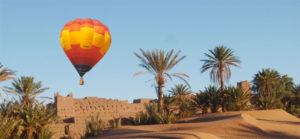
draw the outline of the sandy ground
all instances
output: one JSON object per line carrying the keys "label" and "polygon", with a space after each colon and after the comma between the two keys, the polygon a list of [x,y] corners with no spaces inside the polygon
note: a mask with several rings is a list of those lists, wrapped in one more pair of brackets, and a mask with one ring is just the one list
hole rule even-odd
{"label": "sandy ground", "polygon": [[109,139],[120,139],[118,138],[135,139],[141,138],[154,139],[160,138],[169,139],[237,139],[276,139],[280,138],[285,139],[300,139],[300,119],[293,116],[289,114],[283,110],[265,110],[263,111],[246,111],[232,112],[218,113],[203,115],[198,115],[178,121],[178,123],[165,125],[154,125],[132,126],[124,126],[120,128],[111,130],[106,132],[98,138]]}

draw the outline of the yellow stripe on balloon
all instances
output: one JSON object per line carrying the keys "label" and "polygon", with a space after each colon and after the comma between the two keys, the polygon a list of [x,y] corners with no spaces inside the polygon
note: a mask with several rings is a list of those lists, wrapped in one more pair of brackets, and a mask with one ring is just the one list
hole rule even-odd
{"label": "yellow stripe on balloon", "polygon": [[92,43],[95,47],[102,48],[100,47],[104,46],[104,35],[96,33],[94,33],[93,43]]}
{"label": "yellow stripe on balloon", "polygon": [[81,41],[80,45],[80,48],[86,49],[90,49],[92,46],[93,39],[94,29],[90,27],[81,27],[80,30],[81,35],[80,40],[81,38],[80,43]]}
{"label": "yellow stripe on balloon", "polygon": [[69,38],[69,31],[67,30],[63,30],[61,34],[61,38],[60,39],[62,46],[62,47],[64,50],[68,50],[71,49],[71,46]]}
{"label": "yellow stripe on balloon", "polygon": [[81,32],[79,31],[72,31],[74,32],[69,32],[69,39],[71,43],[71,45],[78,44],[80,44],[81,40]]}
{"label": "yellow stripe on balloon", "polygon": [[111,43],[111,38],[109,32],[104,27],[100,26],[94,26],[90,24],[81,24],[83,25],[77,24],[73,24],[68,27],[67,27],[62,30],[60,39],[62,46],[64,50],[68,50],[71,49],[71,45],[80,45],[80,48],[87,49],[91,49],[92,45],[93,46],[100,48],[100,52],[103,56],[109,48]]}
{"label": "yellow stripe on balloon", "polygon": [[111,39],[110,35],[108,31],[105,31],[105,35],[103,48],[100,49],[100,53],[104,55],[107,51],[109,48],[111,43]]}

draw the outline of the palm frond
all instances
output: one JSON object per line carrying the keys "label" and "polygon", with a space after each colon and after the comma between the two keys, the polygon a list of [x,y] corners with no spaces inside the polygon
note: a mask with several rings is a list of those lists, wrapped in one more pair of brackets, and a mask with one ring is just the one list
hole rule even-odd
{"label": "palm frond", "polygon": [[154,74],[152,72],[146,71],[141,71],[134,73],[133,76],[137,76],[143,74]]}
{"label": "palm frond", "polygon": [[[231,72],[230,68],[231,66],[238,67],[241,62],[238,57],[234,55],[234,51],[232,49],[228,48],[225,46],[218,46],[213,49],[214,50],[209,50],[208,49],[209,53],[204,53],[204,56],[208,58],[206,59],[200,60],[204,63],[203,64],[201,68],[201,73],[203,73],[208,70],[210,69],[210,77],[211,81],[218,84],[224,81],[229,81],[229,80],[231,76]],[[220,80],[223,79],[225,80]]]}
{"label": "palm frond", "polygon": [[189,88],[191,88],[191,87],[187,80],[180,75],[178,74],[172,74],[172,76],[176,77],[184,81],[186,85],[188,85]]}

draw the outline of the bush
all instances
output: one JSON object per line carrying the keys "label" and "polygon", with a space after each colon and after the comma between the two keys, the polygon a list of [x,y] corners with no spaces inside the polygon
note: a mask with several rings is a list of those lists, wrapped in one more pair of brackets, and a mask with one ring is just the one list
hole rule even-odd
{"label": "bush", "polygon": [[37,139],[51,139],[51,138],[54,134],[47,128],[38,133],[37,137],[39,138]]}
{"label": "bush", "polygon": [[295,116],[300,118],[300,105],[298,105],[292,104],[294,105],[290,105],[290,106],[286,108],[286,111],[294,115]]}
{"label": "bush", "polygon": [[[31,104],[25,105],[19,104],[21,103],[15,102],[9,101],[9,102],[1,104],[0,108],[2,120],[0,120],[1,127],[0,128],[1,136],[8,135],[8,138],[36,138],[49,139],[51,138],[53,134],[49,131],[48,125],[55,121],[56,117],[54,109],[50,108],[48,108],[40,103]],[[32,133],[28,134],[28,130],[32,131],[30,132]],[[1,126],[6,125],[3,127]]]}
{"label": "bush", "polygon": [[263,110],[274,109],[282,109],[283,107],[282,100],[281,102],[282,98],[282,95],[277,93],[272,92],[271,94],[267,96],[256,94],[252,97],[252,100],[251,100],[254,105],[255,105],[257,109]]}
{"label": "bush", "polygon": [[210,105],[208,99],[208,95],[205,93],[200,93],[202,92],[198,93],[197,93],[195,98],[194,99],[195,104],[198,108],[202,109],[202,114],[206,114],[208,111]]}
{"label": "bush", "polygon": [[160,113],[158,112],[157,107],[157,103],[152,103],[148,104],[145,104],[146,112],[143,112],[137,113],[135,119],[131,119],[132,123],[135,125],[139,125],[156,124],[169,124],[175,122],[178,118],[171,112],[167,112],[169,111],[164,110]]}
{"label": "bush", "polygon": [[247,110],[251,107],[247,104],[250,103],[250,99],[252,95],[250,91],[244,91],[242,88],[238,87],[229,87],[224,90],[225,95],[224,98],[224,102],[226,110],[231,111],[238,111],[243,110]]}
{"label": "bush", "polygon": [[218,90],[216,86],[209,86],[207,89],[206,87],[204,92],[200,91],[200,93],[197,93],[196,96],[195,100],[196,104],[199,108],[202,108],[203,112],[203,113],[207,113],[207,109],[210,108],[212,113],[216,113],[219,109],[221,107],[222,101],[222,96],[221,91]]}
{"label": "bush", "polygon": [[0,139],[2,139],[11,138],[12,136],[12,134],[18,125],[20,124],[21,120],[19,119],[14,119],[14,117],[2,116],[0,116]]}
{"label": "bush", "polygon": [[115,118],[114,120],[113,118],[112,124],[112,128],[117,128],[121,127],[121,120],[123,119],[119,118]]}
{"label": "bush", "polygon": [[[188,117],[196,113],[196,108],[193,101],[192,96],[193,98],[192,92],[188,86],[187,85],[179,84],[180,85],[175,85],[175,87],[171,88],[172,89],[168,91],[173,95],[171,96],[164,96],[164,100],[167,102],[172,103],[170,104],[174,106],[173,109],[174,110],[178,110],[178,114],[180,118]],[[168,108],[167,111],[170,111]]]}
{"label": "bush", "polygon": [[179,106],[179,116],[180,118],[189,117],[195,114],[196,113],[196,109],[195,104],[191,101],[183,101]]}
{"label": "bush", "polygon": [[90,116],[90,120],[86,121],[86,132],[85,136],[88,137],[92,137],[96,136],[101,135],[106,127],[107,127],[105,123],[103,122],[105,121],[102,121],[98,113],[97,116]]}

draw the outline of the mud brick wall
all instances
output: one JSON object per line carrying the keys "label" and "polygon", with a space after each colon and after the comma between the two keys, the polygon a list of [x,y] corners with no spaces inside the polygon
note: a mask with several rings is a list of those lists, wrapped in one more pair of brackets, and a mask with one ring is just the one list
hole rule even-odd
{"label": "mud brick wall", "polygon": [[[247,81],[240,81],[242,82],[238,82],[237,85],[239,87],[241,87],[244,91],[251,91],[251,84]],[[251,92],[249,92],[249,93],[250,93]]]}
{"label": "mud brick wall", "polygon": [[136,113],[141,111],[145,111],[144,104],[151,101],[151,99],[136,99],[139,100],[134,103],[128,103],[128,101],[122,101],[118,100],[108,99],[93,97],[88,97],[81,99],[74,98],[72,93],[67,96],[61,96],[58,92],[55,95],[55,102],[47,105],[55,108],[58,116],[59,116],[61,122],[51,125],[52,130],[55,134],[56,138],[62,137],[66,137],[66,127],[70,135],[74,138],[78,138],[85,133],[86,127],[86,122],[91,116],[95,116],[100,115],[101,119],[107,122],[116,118],[124,118],[135,117]]}

